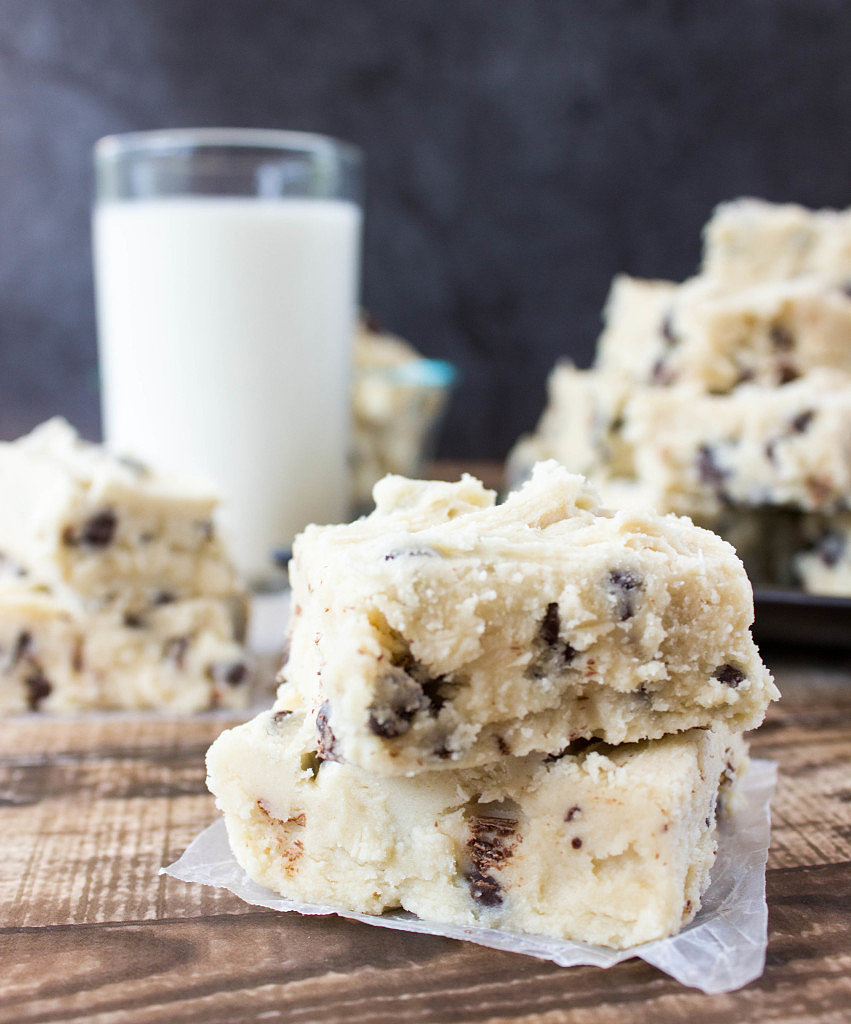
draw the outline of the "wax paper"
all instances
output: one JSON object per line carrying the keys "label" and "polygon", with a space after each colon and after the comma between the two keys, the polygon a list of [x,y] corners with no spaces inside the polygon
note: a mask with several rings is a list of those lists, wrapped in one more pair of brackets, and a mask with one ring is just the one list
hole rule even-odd
{"label": "wax paper", "polygon": [[545,937],[425,921],[402,911],[375,916],[285,899],[252,881],[239,866],[230,849],[223,819],[204,830],[174,864],[160,870],[178,879],[227,889],[248,903],[274,910],[314,915],[334,914],[376,926],[436,935],[549,960],[561,966],[590,965],[605,968],[632,957],[639,957],[686,985],[712,994],[736,990],[760,976],[764,967],[767,938],[767,909],[765,897],[765,869],[770,836],[770,801],[777,775],[774,763],[754,759],[742,782],[742,801],[735,813],[719,823],[719,852],[701,909],[694,921],[674,937],[619,950]]}

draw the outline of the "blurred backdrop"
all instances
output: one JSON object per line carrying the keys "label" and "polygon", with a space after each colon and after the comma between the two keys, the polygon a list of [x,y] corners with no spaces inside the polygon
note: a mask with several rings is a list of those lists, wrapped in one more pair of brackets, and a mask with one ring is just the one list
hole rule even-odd
{"label": "blurred backdrop", "polygon": [[519,433],[533,426],[543,406],[545,377],[558,356],[590,362],[610,279],[617,272],[682,279],[697,269],[701,227],[718,201],[744,194],[817,206],[845,206],[851,202],[850,6],[842,0],[522,0],[0,0],[0,436],[11,439],[53,413],[62,413],[91,439],[100,433],[89,230],[92,143],[106,133],[174,126],[257,126],[319,131],[362,145],[368,162],[363,302],[386,326],[408,338],[426,355],[451,359],[463,374],[443,434],[441,454],[452,457],[502,458]]}

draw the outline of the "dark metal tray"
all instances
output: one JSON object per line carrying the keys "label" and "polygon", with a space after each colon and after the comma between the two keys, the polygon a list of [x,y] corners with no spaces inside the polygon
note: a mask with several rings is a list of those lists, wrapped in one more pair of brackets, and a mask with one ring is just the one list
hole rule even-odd
{"label": "dark metal tray", "polygon": [[810,594],[792,590],[757,589],[754,593],[755,611],[754,636],[758,644],[774,644],[813,645],[836,648],[851,648],[851,597],[835,597]]}

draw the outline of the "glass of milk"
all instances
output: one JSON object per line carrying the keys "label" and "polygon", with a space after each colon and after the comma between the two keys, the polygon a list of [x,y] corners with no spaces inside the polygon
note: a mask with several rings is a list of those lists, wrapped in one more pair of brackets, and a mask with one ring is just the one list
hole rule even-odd
{"label": "glass of milk", "polygon": [[95,146],[96,193],[93,220],[93,244],[104,438],[109,447],[169,470],[209,480],[222,496],[221,522],[237,561],[249,579],[258,584],[275,579],[274,557],[308,523],[344,520],[349,504],[350,363],[358,294],[362,180],[360,151],[351,145],[311,134],[245,129],[188,129],[125,134],[101,139]]}

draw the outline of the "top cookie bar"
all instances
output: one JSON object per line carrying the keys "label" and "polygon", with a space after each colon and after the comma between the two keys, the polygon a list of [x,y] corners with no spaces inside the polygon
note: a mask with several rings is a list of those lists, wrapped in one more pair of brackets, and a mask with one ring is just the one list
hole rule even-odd
{"label": "top cookie bar", "polygon": [[783,280],[805,275],[815,275],[827,281],[851,283],[851,210],[810,210],[795,204],[774,204],[760,200],[747,198],[720,204],[704,229],[704,250],[702,274],[724,285],[736,288],[752,283]]}
{"label": "top cookie bar", "polygon": [[712,279],[694,278],[677,287],[664,288],[659,282],[648,282],[621,277],[614,280],[606,310],[606,326],[600,338],[595,366],[610,376],[614,374],[641,385],[669,386],[688,382],[715,393],[728,392],[744,382],[772,386],[785,384],[816,368],[829,368],[851,373],[851,296],[845,288],[812,276],[752,285],[736,289],[722,288]]}
{"label": "top cookie bar", "polygon": [[735,729],[754,728],[777,693],[750,636],[753,592],[732,547],[686,520],[633,510],[615,513],[602,508],[584,479],[549,461],[537,466],[530,481],[501,504],[471,476],[454,485],[386,478],[375,487],[376,512],[350,525],[308,528],[296,541],[291,571],[294,610],[290,653],[276,707],[280,710],[303,708],[314,714],[322,756],[348,761],[382,774],[413,774],[425,769],[479,765],[532,751],[558,752],[579,737],[598,737],[614,744],[722,722]]}
{"label": "top cookie bar", "polygon": [[0,571],[7,575],[28,576],[60,593],[70,592],[89,606],[125,605],[146,606],[184,598],[225,596],[240,590],[236,573],[224,550],[212,518],[218,500],[212,493],[166,476],[132,460],[113,456],[99,446],[80,440],[68,424],[55,418],[13,443],[0,443],[0,494]]}

